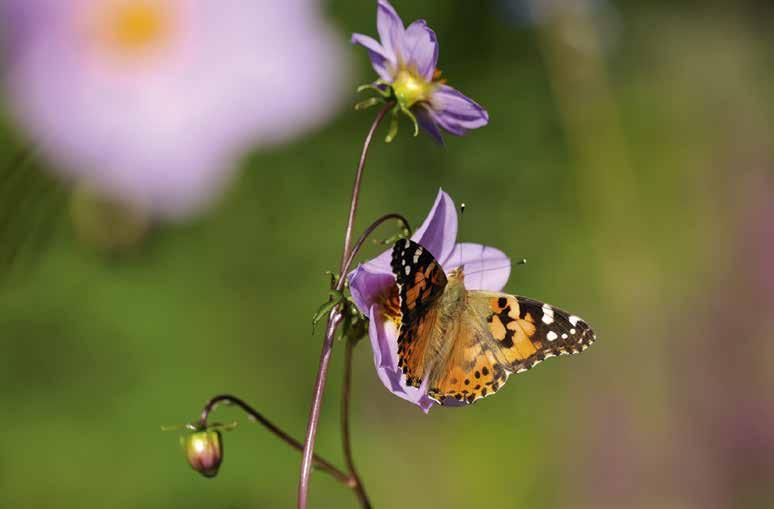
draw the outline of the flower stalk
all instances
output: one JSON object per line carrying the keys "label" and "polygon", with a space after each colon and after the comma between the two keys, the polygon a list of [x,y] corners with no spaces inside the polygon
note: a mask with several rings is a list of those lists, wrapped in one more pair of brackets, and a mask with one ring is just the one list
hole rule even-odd
{"label": "flower stalk", "polygon": [[[327,376],[335,332],[343,317],[341,311],[342,306],[338,303],[329,313],[313,394],[313,398],[305,438],[298,491],[298,509],[306,509],[308,504],[309,479],[313,458],[314,445],[316,437],[325,385],[327,381]],[[352,234],[358,205],[363,172],[369,148],[376,130],[379,126],[388,112],[393,107],[393,103],[388,103],[379,112],[373,122],[365,139],[356,172],[344,238],[344,244],[340,268],[340,274],[345,274],[351,264],[353,251],[351,245]],[[339,292],[343,289],[345,278],[339,277],[335,290]],[[367,498],[363,491],[361,500],[367,508]],[[355,476],[358,487],[355,491],[363,490],[362,485]]]}
{"label": "flower stalk", "polygon": [[[297,440],[281,429],[244,401],[234,395],[223,394],[214,397],[207,401],[197,422],[197,427],[202,430],[208,430],[208,418],[210,414],[217,407],[222,404],[239,406],[252,420],[261,424],[269,430],[269,431],[291,447],[299,451],[303,451],[303,445]],[[355,487],[352,477],[321,457],[315,454],[312,458],[313,465],[323,471],[331,475],[340,482],[351,488]]]}

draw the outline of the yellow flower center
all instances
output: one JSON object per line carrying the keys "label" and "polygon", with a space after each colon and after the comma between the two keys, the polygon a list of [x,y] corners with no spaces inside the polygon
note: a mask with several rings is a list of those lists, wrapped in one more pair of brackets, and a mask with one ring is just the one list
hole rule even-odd
{"label": "yellow flower center", "polygon": [[123,56],[138,57],[152,52],[161,48],[168,43],[173,31],[172,20],[174,14],[171,10],[171,0],[104,0],[96,3],[101,4],[98,14],[93,20],[93,31],[97,34],[102,46]]}
{"label": "yellow flower center", "polygon": [[432,82],[428,82],[407,69],[401,69],[398,73],[392,85],[395,94],[399,102],[404,106],[408,108],[421,101],[429,100],[432,90],[434,86]]}

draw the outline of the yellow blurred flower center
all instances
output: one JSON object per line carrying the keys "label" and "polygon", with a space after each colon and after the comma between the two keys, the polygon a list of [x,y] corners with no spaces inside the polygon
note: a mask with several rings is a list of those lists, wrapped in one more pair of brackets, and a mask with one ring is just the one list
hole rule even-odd
{"label": "yellow blurred flower center", "polygon": [[392,87],[399,102],[407,108],[409,108],[417,102],[429,100],[434,84],[426,81],[414,73],[407,69],[401,69],[398,73],[392,85]]}
{"label": "yellow blurred flower center", "polygon": [[99,31],[102,35],[101,39],[114,51],[124,55],[135,56],[148,53],[164,45],[169,40],[172,30],[172,14],[169,0],[108,0],[106,8],[102,11],[102,15],[99,21]]}

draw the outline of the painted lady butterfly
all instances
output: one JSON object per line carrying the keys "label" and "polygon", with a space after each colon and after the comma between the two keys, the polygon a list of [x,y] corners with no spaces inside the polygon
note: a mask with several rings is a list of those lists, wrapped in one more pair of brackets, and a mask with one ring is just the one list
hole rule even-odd
{"label": "painted lady butterfly", "polygon": [[396,277],[400,304],[400,327],[398,341],[398,368],[405,374],[407,385],[419,387],[426,379],[429,397],[442,404],[453,405],[468,404],[494,393],[503,386],[510,374],[526,371],[549,357],[580,353],[593,343],[596,337],[589,325],[580,318],[544,303],[504,293],[467,290],[464,285],[464,274],[462,266],[446,275],[438,262],[426,248],[406,238],[395,244],[392,254],[392,269]]}

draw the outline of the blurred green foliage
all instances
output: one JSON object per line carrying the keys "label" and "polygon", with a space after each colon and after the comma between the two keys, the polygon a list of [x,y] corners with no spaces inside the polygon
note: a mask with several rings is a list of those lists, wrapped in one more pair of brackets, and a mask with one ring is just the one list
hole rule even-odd
{"label": "blurred green foliage", "polygon": [[[398,211],[418,225],[440,186],[467,207],[459,238],[495,246],[528,265],[514,267],[507,290],[551,302],[581,314],[597,328],[598,342],[584,355],[551,362],[514,379],[497,396],[465,409],[434,408],[428,416],[388,393],[376,378],[367,341],[355,351],[353,425],[355,457],[375,507],[704,507],[673,466],[682,438],[676,430],[680,404],[674,392],[683,382],[680,359],[672,358],[673,342],[702,340],[669,333],[675,324],[695,319],[695,310],[716,297],[721,276],[733,270],[737,210],[748,201],[738,183],[748,172],[772,172],[771,13],[752,3],[698,7],[667,2],[618,4],[607,48],[588,53],[570,25],[531,27],[510,20],[501,2],[422,2],[394,2],[406,21],[425,17],[439,35],[443,75],[490,111],[491,125],[440,148],[426,135],[413,140],[405,126],[394,144],[375,143],[367,166],[358,219],[360,228],[383,213]],[[207,398],[224,391],[240,395],[298,438],[303,433],[321,344],[321,331],[310,335],[310,317],[327,293],[326,271],[338,266],[353,171],[372,113],[342,112],[332,123],[296,143],[247,157],[240,178],[215,209],[189,224],[154,228],[135,249],[105,252],[85,243],[75,230],[66,190],[46,176],[37,160],[16,171],[8,165],[23,147],[6,117],[0,139],[3,173],[0,183],[1,345],[0,507],[157,508],[273,508],[294,506],[300,455],[231,409],[218,410],[217,419],[246,421],[224,437],[225,459],[218,478],[208,481],[188,468],[175,436],[158,431],[160,425],[192,421]],[[336,344],[318,439],[318,453],[342,465],[337,415],[344,345]],[[335,0],[326,7],[345,39],[352,31],[375,33],[373,3]],[[320,472],[312,482],[311,507],[356,507],[356,497]],[[772,507],[765,474],[758,480],[716,507]],[[353,89],[373,76],[364,53],[352,48]],[[699,474],[696,490],[712,493],[722,481]],[[708,465],[699,461],[688,468],[703,473]],[[729,366],[728,378],[744,367]]]}

